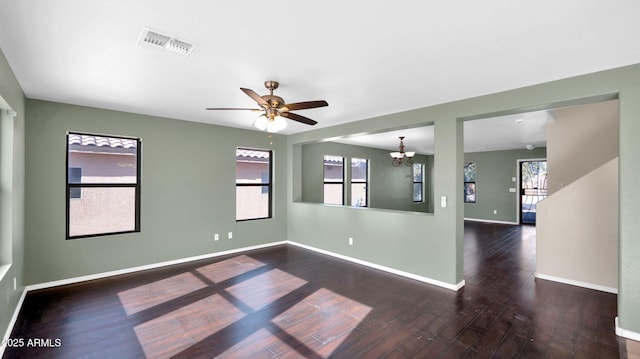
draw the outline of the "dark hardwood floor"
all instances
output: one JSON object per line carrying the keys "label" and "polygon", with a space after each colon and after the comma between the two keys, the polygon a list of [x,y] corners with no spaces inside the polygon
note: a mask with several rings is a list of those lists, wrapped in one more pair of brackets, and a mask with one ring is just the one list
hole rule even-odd
{"label": "dark hardwood floor", "polygon": [[465,226],[465,288],[456,292],[364,267],[292,246],[283,246],[37,291],[28,293],[11,337],[16,346],[22,338],[23,347],[7,347],[3,358],[410,358],[569,358],[640,358],[640,344],[615,336],[616,295],[535,279],[535,228],[468,222]]}

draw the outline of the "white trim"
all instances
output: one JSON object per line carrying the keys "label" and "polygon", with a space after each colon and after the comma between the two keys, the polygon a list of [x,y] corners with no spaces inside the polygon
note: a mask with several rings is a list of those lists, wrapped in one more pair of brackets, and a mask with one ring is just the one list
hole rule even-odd
{"label": "white trim", "polygon": [[212,253],[162,262],[112,271],[90,275],[42,283],[26,286],[26,289],[30,291],[35,290],[70,284],[124,274],[145,270],[158,268],[178,264],[199,260],[211,258],[248,251],[258,249],[266,248],[279,245],[286,244],[286,241],[280,241],[266,244],[247,247]]}
{"label": "white trim", "polygon": [[606,292],[616,294],[618,294],[618,289],[610,287],[603,286],[591,283],[582,282],[569,279],[552,276],[536,273],[535,277],[540,279],[552,281],[570,285]]}
{"label": "white trim", "polygon": [[407,272],[384,266],[339,254],[303,244],[291,241],[287,241],[287,243],[296,246],[313,251],[362,265],[387,272],[416,280],[448,289],[455,291],[457,291],[466,285],[464,280],[463,280],[455,285],[429,278]]}
{"label": "white trim", "polygon": [[615,329],[616,335],[629,339],[636,341],[640,341],[640,333],[634,332],[629,330],[623,329],[619,326],[619,319],[616,315],[615,320]]}
{"label": "white trim", "polygon": [[515,225],[519,225],[519,223],[515,222],[504,221],[492,220],[484,219],[468,218],[464,218],[465,221],[484,222],[489,223],[502,224]]}
{"label": "white trim", "polygon": [[3,357],[6,348],[6,344],[12,332],[23,304],[27,291],[25,288],[22,293],[14,311],[13,315],[8,324],[7,329],[0,344],[0,358]]}

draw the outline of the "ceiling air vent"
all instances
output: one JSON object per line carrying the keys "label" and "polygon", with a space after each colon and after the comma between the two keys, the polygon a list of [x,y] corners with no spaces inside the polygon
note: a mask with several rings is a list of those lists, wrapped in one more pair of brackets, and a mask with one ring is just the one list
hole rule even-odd
{"label": "ceiling air vent", "polygon": [[144,27],[138,41],[138,45],[142,47],[159,49],[177,54],[186,59],[191,53],[195,49],[196,45],[187,41]]}

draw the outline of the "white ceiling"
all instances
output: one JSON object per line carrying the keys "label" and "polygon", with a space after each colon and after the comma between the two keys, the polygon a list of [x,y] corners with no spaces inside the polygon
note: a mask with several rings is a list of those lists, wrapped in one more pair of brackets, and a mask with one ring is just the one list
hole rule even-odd
{"label": "white ceiling", "polygon": [[[263,1],[149,0],[100,0],[0,0],[0,45],[27,97],[249,129],[256,113],[236,111],[206,111],[204,107],[254,107],[254,102],[238,89],[245,86],[265,95],[264,80],[278,80],[281,84],[276,93],[291,102],[325,99],[330,106],[297,112],[320,122],[315,128],[292,122],[283,133],[290,134],[470,97],[482,95],[640,62],[640,46],[633,45],[640,36],[640,1],[634,0],[594,1],[572,0],[413,1],[393,4],[382,0],[302,2],[290,0]],[[198,44],[194,52],[185,59],[172,53],[136,46],[144,26]],[[415,137],[405,133],[409,147]],[[503,134],[492,145],[510,136]]]}
{"label": "white ceiling", "polygon": [[[546,147],[546,126],[549,122],[554,120],[554,110],[546,110],[465,121],[463,125],[464,131],[464,152],[478,152],[517,149],[524,149],[528,146],[539,147]],[[396,151],[399,149],[399,137],[404,136],[405,151],[413,151],[420,154],[434,154],[434,126],[424,126],[414,128],[389,131],[379,133],[332,139],[336,142]]]}

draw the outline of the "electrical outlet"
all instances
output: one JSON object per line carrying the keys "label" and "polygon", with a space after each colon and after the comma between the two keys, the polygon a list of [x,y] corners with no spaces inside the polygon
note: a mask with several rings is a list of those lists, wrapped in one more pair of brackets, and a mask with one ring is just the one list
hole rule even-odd
{"label": "electrical outlet", "polygon": [[220,234],[216,233],[214,235],[214,241],[218,241],[219,239],[219,235]]}
{"label": "electrical outlet", "polygon": [[17,280],[15,276],[13,279],[13,290],[16,291],[17,289]]}
{"label": "electrical outlet", "polygon": [[228,232],[228,239],[232,239],[233,237],[233,233],[232,232]]}
{"label": "electrical outlet", "polygon": [[497,214],[497,210],[495,208],[493,211],[494,216],[495,215]]}
{"label": "electrical outlet", "polygon": [[348,238],[349,244],[349,245],[353,245],[353,238],[351,237]]}

